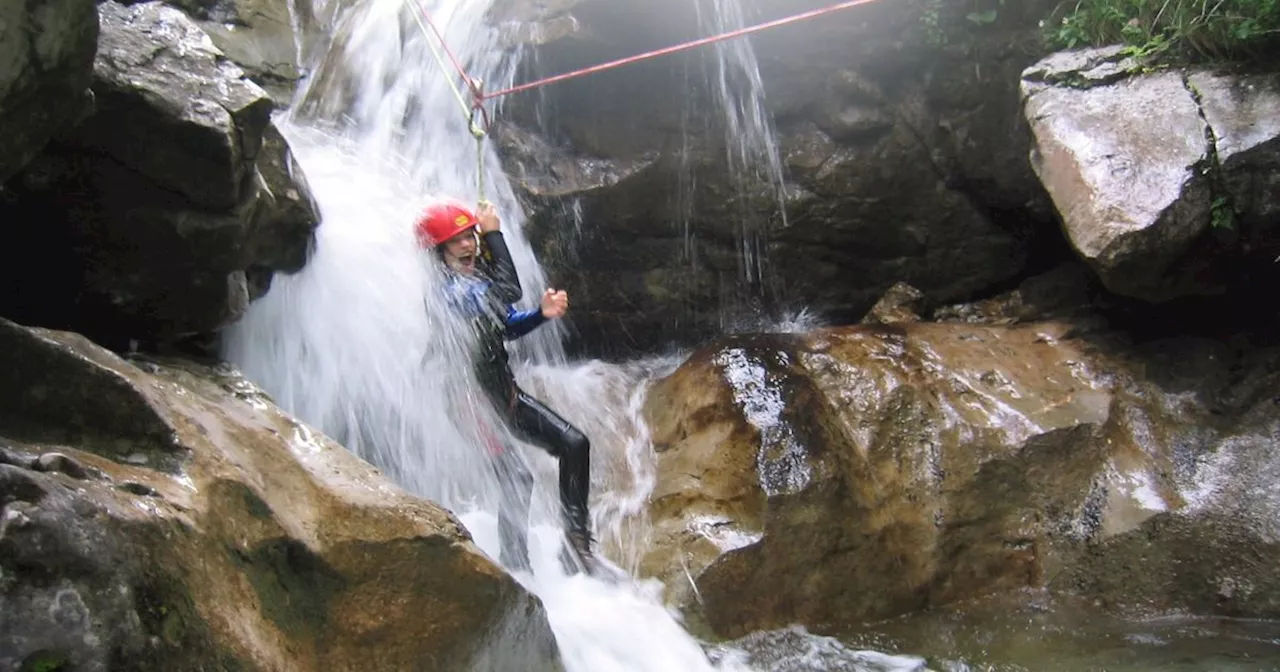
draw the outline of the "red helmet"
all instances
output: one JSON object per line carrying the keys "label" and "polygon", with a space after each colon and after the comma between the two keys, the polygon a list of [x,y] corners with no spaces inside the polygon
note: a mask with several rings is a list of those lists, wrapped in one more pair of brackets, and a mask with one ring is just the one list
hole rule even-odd
{"label": "red helmet", "polygon": [[427,248],[435,247],[457,236],[475,229],[479,225],[473,212],[457,201],[443,200],[430,204],[418,218],[415,229],[420,245]]}

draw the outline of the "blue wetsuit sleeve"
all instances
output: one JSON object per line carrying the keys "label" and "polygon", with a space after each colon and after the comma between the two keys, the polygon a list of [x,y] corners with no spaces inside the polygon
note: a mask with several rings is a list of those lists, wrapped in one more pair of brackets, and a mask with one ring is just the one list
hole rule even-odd
{"label": "blue wetsuit sleeve", "polygon": [[539,308],[525,311],[518,311],[508,305],[506,320],[506,338],[511,339],[517,339],[529,333],[546,321]]}

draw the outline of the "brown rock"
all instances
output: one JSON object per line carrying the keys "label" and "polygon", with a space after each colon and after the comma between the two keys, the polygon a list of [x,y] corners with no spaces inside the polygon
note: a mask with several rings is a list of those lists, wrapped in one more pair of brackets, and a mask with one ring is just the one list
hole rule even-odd
{"label": "brown rock", "polygon": [[923,293],[908,284],[900,282],[892,286],[872,308],[862,321],[863,324],[889,324],[921,321],[919,313],[922,309],[926,299]]}
{"label": "brown rock", "polygon": [[[453,515],[396,487],[365,462],[280,411],[265,396],[235,374],[177,362],[146,365],[150,374],[71,334],[24,328],[0,321],[6,344],[0,432],[14,448],[60,436],[75,441],[61,453],[107,475],[108,481],[77,481],[74,489],[60,486],[63,475],[0,464],[0,571],[0,668],[51,655],[76,669],[184,670],[207,669],[465,669],[481,655],[496,669],[557,669],[555,645],[540,604],[478,550]],[[168,447],[155,442],[161,427],[172,437]]]}
{"label": "brown rock", "polygon": [[[1263,483],[1280,471],[1280,457],[1267,440],[1280,426],[1271,398],[1280,382],[1267,365],[1245,363],[1213,343],[1171,342],[1124,355],[1068,336],[1070,324],[1034,323],[1004,327],[922,323],[822,330],[807,335],[730,337],[700,351],[650,391],[645,410],[658,454],[658,483],[650,507],[655,541],[641,568],[667,584],[671,601],[689,609],[720,636],[798,624],[832,630],[987,594],[1036,587],[1103,597],[1116,605],[1263,616],[1277,613],[1280,585],[1272,570],[1280,551],[1269,531],[1277,508]],[[1245,383],[1229,372],[1240,366],[1263,367]],[[1202,553],[1190,542],[1197,537],[1213,540],[1214,551]],[[1274,363],[1275,352],[1255,356]]]}

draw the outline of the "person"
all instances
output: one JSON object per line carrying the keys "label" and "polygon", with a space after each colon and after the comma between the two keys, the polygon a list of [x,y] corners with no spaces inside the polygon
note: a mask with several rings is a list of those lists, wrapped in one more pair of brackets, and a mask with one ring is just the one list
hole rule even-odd
{"label": "person", "polygon": [[[596,567],[589,517],[590,446],[588,438],[570,423],[517,386],[504,342],[526,335],[548,321],[562,317],[568,310],[567,293],[547,288],[537,309],[521,311],[512,306],[523,296],[519,278],[501,230],[500,218],[492,205],[483,202],[475,213],[456,201],[444,200],[430,204],[419,217],[415,228],[420,245],[435,250],[446,271],[445,289],[450,307],[470,323],[478,336],[473,365],[480,386],[514,436],[546,451],[558,459],[560,498],[570,556],[560,555],[567,571],[584,569],[593,574]],[[500,563],[515,570],[528,570],[528,515],[534,479],[516,453],[500,446],[491,450],[503,490],[499,508]]]}

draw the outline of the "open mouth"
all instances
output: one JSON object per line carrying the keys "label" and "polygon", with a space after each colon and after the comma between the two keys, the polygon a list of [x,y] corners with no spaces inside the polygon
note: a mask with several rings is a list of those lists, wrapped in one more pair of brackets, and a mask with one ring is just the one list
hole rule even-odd
{"label": "open mouth", "polygon": [[457,257],[458,264],[467,268],[473,267],[475,260],[475,254],[462,254]]}

